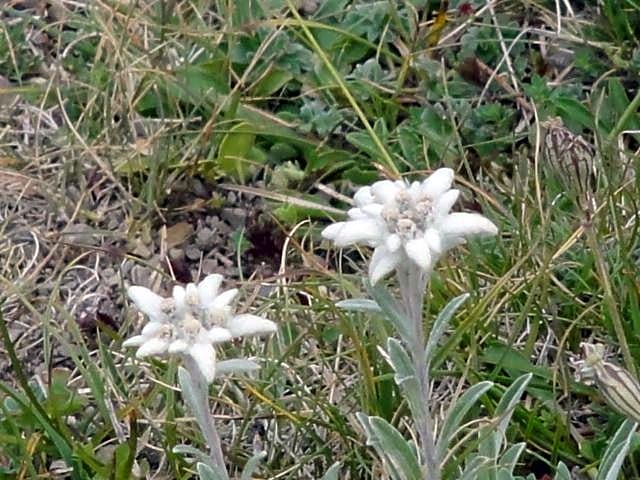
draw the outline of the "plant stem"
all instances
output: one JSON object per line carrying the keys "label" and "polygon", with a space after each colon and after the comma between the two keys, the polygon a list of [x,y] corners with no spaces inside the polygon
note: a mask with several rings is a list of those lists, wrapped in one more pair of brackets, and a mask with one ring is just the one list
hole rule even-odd
{"label": "plant stem", "polygon": [[434,424],[430,410],[430,380],[425,349],[426,343],[423,321],[423,305],[426,286],[428,279],[427,275],[415,266],[411,265],[406,269],[398,270],[397,274],[405,312],[412,323],[414,334],[412,341],[408,342],[408,346],[419,387],[422,400],[420,403],[421,411],[415,421],[420,441],[423,466],[426,470],[426,478],[430,480],[440,480],[441,476],[439,463],[436,457],[434,434]]}
{"label": "plant stem", "polygon": [[194,411],[197,422],[208,444],[211,459],[213,464],[226,480],[230,479],[229,478],[224,459],[219,435],[215,426],[214,418],[209,409],[208,396],[208,384],[194,360],[188,356],[183,356],[183,363],[190,376],[195,395],[192,400],[200,405],[190,405]]}

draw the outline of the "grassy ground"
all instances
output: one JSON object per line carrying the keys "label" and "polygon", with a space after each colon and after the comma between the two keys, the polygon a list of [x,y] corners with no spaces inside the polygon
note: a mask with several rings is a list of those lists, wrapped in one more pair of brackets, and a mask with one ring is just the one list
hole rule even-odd
{"label": "grassy ground", "polygon": [[[377,348],[390,332],[382,320],[338,311],[333,302],[363,291],[361,252],[338,254],[320,241],[319,232],[358,185],[399,174],[417,178],[442,165],[455,168],[465,211],[480,211],[500,226],[500,238],[471,243],[442,262],[432,284],[429,309],[433,315],[453,296],[470,291],[473,297],[458,315],[433,367],[440,414],[463,388],[486,378],[506,386],[525,371],[535,374],[508,432],[509,442],[528,442],[520,473],[545,478],[560,459],[575,469],[576,479],[596,464],[622,417],[606,406],[596,391],[574,381],[572,364],[584,339],[608,344],[613,361],[636,373],[640,359],[638,184],[635,173],[639,144],[640,5],[633,0],[484,2],[304,0],[225,1],[117,0],[94,2],[12,0],[0,6],[0,296],[7,335],[0,357],[0,475],[7,478],[65,478],[68,464],[96,478],[128,478],[131,461],[140,476],[158,473],[158,478],[190,478],[194,469],[171,449],[178,443],[202,444],[175,387],[175,363],[141,363],[121,348],[122,339],[139,330],[139,319],[125,304],[124,286],[137,283],[168,292],[173,276],[183,283],[216,271],[227,275],[227,286],[244,286],[241,305],[256,305],[281,327],[276,338],[230,345],[221,356],[257,355],[266,359],[257,376],[217,382],[211,393],[232,472],[263,447],[268,453],[259,478],[319,478],[336,459],[342,463],[340,478],[363,479],[381,476],[354,416],[359,410],[386,418],[411,436],[407,409]],[[640,478],[633,454],[625,466],[626,478]],[[497,399],[488,394],[477,416],[492,412]]]}

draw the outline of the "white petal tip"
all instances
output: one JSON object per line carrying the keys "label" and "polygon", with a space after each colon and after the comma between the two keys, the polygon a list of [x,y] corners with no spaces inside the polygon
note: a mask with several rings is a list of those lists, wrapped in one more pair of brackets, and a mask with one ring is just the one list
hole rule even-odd
{"label": "white petal tip", "polygon": [[271,321],[255,315],[247,314],[242,314],[230,319],[227,325],[227,328],[234,337],[252,336],[256,335],[269,334],[273,333],[277,331],[277,325]]}

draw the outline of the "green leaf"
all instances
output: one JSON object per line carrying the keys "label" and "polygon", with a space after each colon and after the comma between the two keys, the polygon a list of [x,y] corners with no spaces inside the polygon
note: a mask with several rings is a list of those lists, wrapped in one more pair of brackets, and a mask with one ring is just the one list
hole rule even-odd
{"label": "green leaf", "polygon": [[132,478],[131,472],[133,465],[134,455],[128,444],[122,443],[116,447],[113,458],[114,462],[115,480],[128,480]]}
{"label": "green leaf", "polygon": [[468,412],[476,403],[481,396],[485,393],[493,386],[493,382],[488,381],[484,381],[472,386],[458,398],[454,405],[450,409],[443,424],[436,447],[437,458],[440,459],[444,458],[450,441],[456,433],[461,423]]}
{"label": "green leaf", "polygon": [[427,343],[425,357],[427,360],[427,364],[429,364],[434,353],[442,336],[446,330],[454,314],[467,299],[470,295],[466,293],[456,297],[447,303],[447,304],[440,312],[434,322],[429,335]]}
{"label": "green leaf", "polygon": [[250,165],[249,160],[249,155],[254,145],[256,136],[252,127],[246,122],[240,122],[232,128],[224,137],[219,147],[217,164],[225,173],[236,180],[241,183],[245,183]]}
{"label": "green leaf", "polygon": [[340,301],[335,304],[337,308],[349,311],[364,312],[382,313],[382,310],[378,304],[374,301],[370,299],[364,298],[357,298],[355,299],[349,299]]}
{"label": "green leaf", "polygon": [[204,463],[197,463],[197,469],[200,480],[225,480],[225,476],[218,471],[215,467],[210,466]]}
{"label": "green leaf", "polygon": [[381,447],[387,454],[389,458],[394,464],[397,470],[402,473],[402,477],[407,480],[420,480],[423,478],[417,457],[414,450],[409,443],[395,428],[384,419],[379,417],[369,417],[370,424],[371,428]]}
{"label": "green leaf", "polygon": [[574,98],[564,96],[556,98],[553,102],[558,112],[567,125],[575,125],[577,124],[584,128],[592,129],[594,123],[592,114],[584,105]]}
{"label": "green leaf", "polygon": [[627,419],[621,425],[610,442],[605,452],[601,463],[598,469],[598,473],[595,480],[615,480],[619,478],[619,474],[624,460],[629,450],[630,444],[638,424],[631,420]]}
{"label": "green leaf", "polygon": [[369,134],[362,132],[351,132],[346,134],[346,140],[360,150],[368,154],[371,158],[375,158],[379,155],[379,150],[374,142],[371,138]]}
{"label": "green leaf", "polygon": [[290,81],[293,79],[293,75],[289,72],[283,69],[275,68],[262,78],[255,86],[252,93],[256,96],[270,96],[285,86]]}

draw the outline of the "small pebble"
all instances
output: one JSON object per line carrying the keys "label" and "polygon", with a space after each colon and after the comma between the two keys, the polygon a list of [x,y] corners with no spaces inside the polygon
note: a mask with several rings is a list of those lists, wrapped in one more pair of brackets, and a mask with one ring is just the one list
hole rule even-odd
{"label": "small pebble", "polygon": [[186,248],[185,253],[187,258],[191,260],[199,260],[201,255],[201,250],[198,248],[192,245],[191,245]]}

